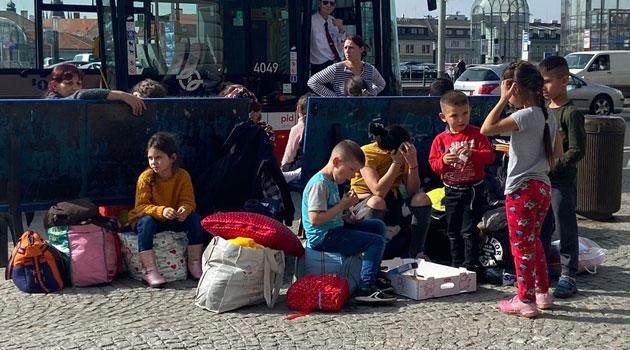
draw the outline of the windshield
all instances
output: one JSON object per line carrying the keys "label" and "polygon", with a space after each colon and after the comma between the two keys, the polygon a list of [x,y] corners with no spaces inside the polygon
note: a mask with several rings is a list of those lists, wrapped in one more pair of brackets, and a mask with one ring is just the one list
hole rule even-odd
{"label": "windshield", "polygon": [[569,69],[584,69],[588,63],[594,55],[592,54],[568,54],[565,58],[568,64]]}
{"label": "windshield", "polygon": [[461,81],[498,81],[501,79],[493,71],[489,69],[479,68],[472,68],[467,70],[456,80]]}

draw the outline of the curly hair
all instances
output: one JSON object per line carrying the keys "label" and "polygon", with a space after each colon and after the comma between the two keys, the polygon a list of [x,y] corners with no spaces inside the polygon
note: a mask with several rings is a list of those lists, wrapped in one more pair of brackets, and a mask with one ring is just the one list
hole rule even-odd
{"label": "curly hair", "polygon": [[146,98],[159,98],[167,96],[167,92],[164,86],[160,83],[154,80],[150,79],[144,79],[133,86],[130,93],[138,93],[139,97]]}

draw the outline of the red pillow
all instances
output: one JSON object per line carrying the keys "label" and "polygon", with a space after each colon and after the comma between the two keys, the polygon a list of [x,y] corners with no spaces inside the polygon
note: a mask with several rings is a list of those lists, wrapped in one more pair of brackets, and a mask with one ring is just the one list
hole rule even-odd
{"label": "red pillow", "polygon": [[281,223],[269,217],[255,213],[243,212],[225,212],[208,216],[201,221],[201,224],[208,233],[227,239],[232,239],[238,237],[242,237],[251,238],[257,243],[270,248],[278,250],[283,250],[286,254],[299,257],[304,255],[304,249],[298,237],[287,227]]}

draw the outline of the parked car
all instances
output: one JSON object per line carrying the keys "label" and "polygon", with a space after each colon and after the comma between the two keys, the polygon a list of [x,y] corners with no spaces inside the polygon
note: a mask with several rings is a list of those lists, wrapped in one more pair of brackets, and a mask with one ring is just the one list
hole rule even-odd
{"label": "parked car", "polygon": [[89,63],[78,66],[78,68],[83,69],[100,69],[101,65],[101,62],[93,62]]}
{"label": "parked car", "polygon": [[[622,112],[624,101],[623,94],[617,89],[608,86],[590,83],[572,74],[567,88],[569,97],[572,99],[577,108],[587,114],[608,115],[612,113],[618,113]],[[480,65],[468,68],[457,80],[454,85],[455,89],[463,92],[469,95],[500,95],[500,77],[508,64],[501,64],[499,65]]]}
{"label": "parked car", "polygon": [[437,69],[435,64],[429,63],[406,62],[400,65],[401,77],[403,79],[434,79],[437,75]]}
{"label": "parked car", "polygon": [[607,84],[613,86],[626,88],[630,87],[630,51],[614,50],[608,51],[593,51],[577,52],[566,55],[565,58],[569,66],[570,72],[590,83]]}
{"label": "parked car", "polygon": [[75,55],[72,61],[87,63],[95,61],[95,59],[94,54],[88,53],[81,53],[83,54],[79,54]]}
{"label": "parked car", "polygon": [[81,65],[82,65],[86,62],[78,61],[71,60],[69,61],[64,61],[47,66],[46,68],[54,68],[57,66],[64,64],[71,64],[78,67]]}

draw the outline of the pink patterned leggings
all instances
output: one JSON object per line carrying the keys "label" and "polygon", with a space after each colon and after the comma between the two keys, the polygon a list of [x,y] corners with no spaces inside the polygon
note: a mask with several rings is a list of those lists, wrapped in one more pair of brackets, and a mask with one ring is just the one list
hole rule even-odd
{"label": "pink patterned leggings", "polygon": [[540,293],[548,293],[549,284],[546,260],[542,244],[539,238],[542,225],[549,207],[551,191],[550,186],[539,180],[527,180],[519,188],[506,196],[506,210],[509,232],[509,237],[517,275],[518,297],[523,303],[535,303],[536,286]]}

